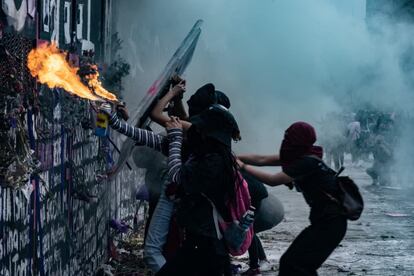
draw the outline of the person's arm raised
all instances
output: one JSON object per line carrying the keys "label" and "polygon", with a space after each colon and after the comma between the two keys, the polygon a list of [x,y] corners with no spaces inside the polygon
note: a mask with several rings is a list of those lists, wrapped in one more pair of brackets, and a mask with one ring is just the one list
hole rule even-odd
{"label": "person's arm raised", "polygon": [[161,152],[165,150],[166,141],[165,137],[156,134],[150,131],[132,126],[125,122],[119,119],[117,113],[114,109],[113,105],[110,103],[103,103],[99,108],[100,111],[103,112],[109,116],[109,123],[113,129],[122,134],[133,139],[137,143],[141,145],[147,146]]}
{"label": "person's arm raised", "polygon": [[[151,113],[151,119],[155,122],[162,126],[166,127],[166,123],[170,121],[170,117],[165,114],[164,115],[164,110],[168,104],[169,103],[177,96],[185,92],[185,86],[183,82],[180,82],[180,83],[176,85],[171,89],[170,89],[164,97],[160,99],[159,100],[153,109]],[[184,129],[188,129],[191,125],[191,123],[185,121],[181,121],[183,128]]]}

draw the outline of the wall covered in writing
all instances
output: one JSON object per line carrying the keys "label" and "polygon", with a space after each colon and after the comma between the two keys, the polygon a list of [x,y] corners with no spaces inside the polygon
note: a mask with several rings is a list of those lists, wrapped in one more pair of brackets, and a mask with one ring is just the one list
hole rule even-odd
{"label": "wall covered in writing", "polygon": [[[105,6],[109,1],[84,0],[73,1],[67,0],[5,0],[1,2],[0,15],[0,193],[0,275],[91,275],[107,258],[109,230],[108,221],[112,219],[132,219],[135,209],[135,193],[140,181],[139,173],[126,167],[112,181],[104,177],[118,155],[107,137],[99,137],[94,134],[94,124],[96,113],[88,102],[72,96],[59,89],[50,89],[35,82],[28,74],[25,64],[28,51],[40,40],[54,41],[60,48],[70,50],[73,55],[81,57],[84,49],[94,50],[98,59],[104,59],[104,31],[106,13],[109,9]],[[118,140],[114,132],[109,137]]]}

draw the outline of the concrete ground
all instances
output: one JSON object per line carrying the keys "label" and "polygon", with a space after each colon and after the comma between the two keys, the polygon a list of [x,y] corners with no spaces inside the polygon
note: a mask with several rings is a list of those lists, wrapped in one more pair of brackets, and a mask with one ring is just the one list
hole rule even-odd
{"label": "concrete ground", "polygon": [[[414,202],[412,198],[414,191],[395,187],[382,187],[372,186],[369,176],[364,173],[369,164],[364,164],[360,166],[352,165],[348,157],[345,163],[346,169],[343,175],[350,175],[359,186],[365,201],[365,209],[363,215],[358,221],[349,223],[346,237],[340,245],[325,263],[319,271],[320,275],[414,275]],[[273,193],[283,202],[285,209],[285,220],[273,229],[260,235],[272,266],[272,270],[264,272],[263,275],[277,275],[278,260],[292,241],[308,223],[309,210],[301,194],[290,190],[284,187],[277,187],[268,190]]]}
{"label": "concrete ground", "polygon": [[[346,169],[343,175],[350,175],[359,186],[365,201],[365,209],[362,216],[358,221],[349,223],[347,234],[343,241],[318,272],[321,276],[342,275],[366,275],[397,276],[414,275],[414,187],[408,189],[409,183],[405,183],[406,187],[384,187],[372,186],[369,176],[364,173],[369,164],[364,164],[360,166],[352,165],[348,157],[345,162]],[[262,275],[277,275],[278,261],[280,257],[300,231],[309,224],[308,219],[309,210],[301,194],[285,187],[270,188],[269,192],[273,193],[283,202],[285,210],[285,220],[273,229],[260,234],[264,246],[270,262],[266,271],[262,271]],[[119,263],[115,273],[110,275],[151,275],[140,265],[136,268],[138,263],[142,263],[142,246],[137,246],[136,250],[127,250],[127,263],[134,259],[134,265],[127,265],[123,262]],[[242,265],[243,269],[247,269],[247,255],[233,261]],[[125,273],[126,270],[135,272]]]}

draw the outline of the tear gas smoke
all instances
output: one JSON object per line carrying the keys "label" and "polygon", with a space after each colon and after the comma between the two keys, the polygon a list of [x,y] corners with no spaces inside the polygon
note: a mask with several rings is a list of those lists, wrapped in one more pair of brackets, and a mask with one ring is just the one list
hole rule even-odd
{"label": "tear gas smoke", "polygon": [[411,110],[414,100],[412,72],[404,58],[410,50],[414,49],[412,27],[406,24],[393,25],[382,19],[378,19],[375,31],[368,27],[365,16],[365,0],[255,0],[209,0],[178,0],[170,1],[158,0],[144,1],[118,0],[116,7],[117,11],[116,28],[124,42],[122,54],[131,62],[131,74],[126,84],[126,99],[132,109],[159,73],[181,40],[192,25],[199,18],[204,20],[203,32],[192,63],[187,70],[187,97],[203,84],[213,82],[219,90],[226,92],[232,101],[232,110],[240,123],[243,139],[236,147],[236,151],[266,153],[277,152],[285,127],[297,120],[304,120],[314,124],[331,111],[348,111],[367,102],[377,107],[395,110]]}

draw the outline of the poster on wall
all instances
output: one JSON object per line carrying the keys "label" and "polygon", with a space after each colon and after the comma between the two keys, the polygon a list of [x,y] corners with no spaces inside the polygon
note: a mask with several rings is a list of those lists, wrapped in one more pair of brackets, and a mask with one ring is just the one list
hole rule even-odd
{"label": "poster on wall", "polygon": [[18,33],[26,37],[31,38],[35,38],[35,12],[36,14],[35,0],[2,0],[1,3],[0,19],[5,31]]}

